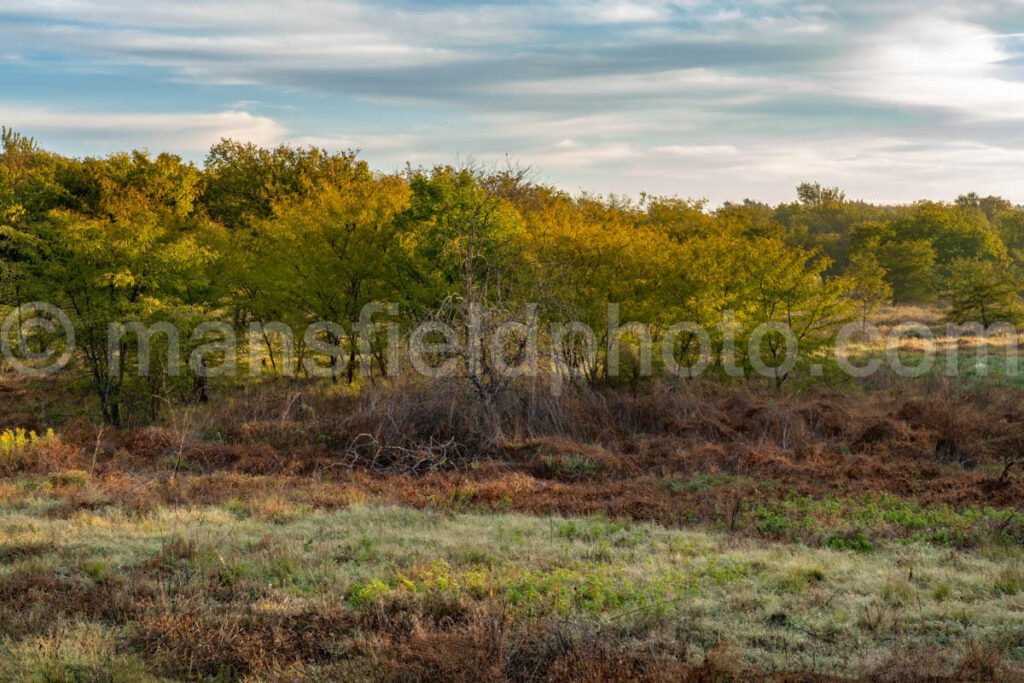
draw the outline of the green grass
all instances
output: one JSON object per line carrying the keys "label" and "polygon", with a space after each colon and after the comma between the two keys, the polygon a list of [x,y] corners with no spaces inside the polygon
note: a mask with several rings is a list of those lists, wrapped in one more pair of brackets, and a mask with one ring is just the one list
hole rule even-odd
{"label": "green grass", "polygon": [[712,488],[729,485],[735,483],[737,477],[723,473],[708,474],[706,473],[698,473],[688,479],[682,480],[673,478],[661,480],[661,484],[662,488],[674,492],[687,492],[706,491]]}
{"label": "green grass", "polygon": [[[956,352],[951,358],[947,358],[946,349],[938,345],[929,362],[924,351],[901,349],[897,357],[903,368],[900,372],[909,377],[957,377],[968,387],[979,388],[988,385],[995,385],[1016,388],[1024,387],[1024,357],[1017,355],[1007,357],[1005,349],[991,349],[987,355],[979,358],[974,349],[963,349]],[[870,362],[879,362],[879,373],[894,373],[890,356],[884,351],[874,349],[869,351],[849,354],[850,363],[859,368],[867,366]],[[829,360],[827,364],[831,367],[835,361]]]}
{"label": "green grass", "polygon": [[[258,603],[261,609],[299,613],[333,595],[355,614],[389,602],[499,601],[519,621],[549,614],[632,631],[636,637],[659,629],[685,635],[697,660],[704,648],[724,638],[744,661],[766,669],[814,667],[818,671],[853,675],[880,664],[901,647],[951,647],[969,640],[1010,646],[1024,635],[1024,583],[1020,553],[1009,549],[985,556],[920,542],[882,545],[867,553],[783,544],[596,518],[548,519],[517,515],[466,515],[361,505],[329,513],[304,509],[289,515],[276,503],[274,516],[240,515],[221,507],[167,509],[137,517],[111,507],[77,513],[69,519],[50,518],[35,508],[0,513],[0,582],[29,574],[128,590],[132,572],[158,558],[167,566],[166,585],[186,595],[204,589],[213,580],[240,600]],[[121,680],[141,680],[156,673],[143,656],[115,644],[131,643],[135,625],[100,623],[75,615],[73,604],[61,618],[61,635],[7,633],[0,645],[0,678],[7,680],[97,680],[117,672]],[[926,537],[935,521],[948,522],[951,512],[902,507],[892,500],[863,500],[852,510],[838,503],[824,510],[865,523],[883,522],[919,529]],[[785,519],[819,515],[823,509],[801,499],[790,499],[780,509]]]}
{"label": "green grass", "polygon": [[926,543],[939,546],[971,546],[987,542],[1016,543],[1016,539],[1002,536],[1000,529],[1013,512],[1005,509],[968,507],[960,510],[942,504],[925,505],[888,494],[868,494],[857,497],[829,497],[820,499],[792,494],[780,499],[760,502],[753,509],[754,526],[757,532],[770,538],[802,542],[841,550],[872,551],[878,543],[890,542],[907,543]]}

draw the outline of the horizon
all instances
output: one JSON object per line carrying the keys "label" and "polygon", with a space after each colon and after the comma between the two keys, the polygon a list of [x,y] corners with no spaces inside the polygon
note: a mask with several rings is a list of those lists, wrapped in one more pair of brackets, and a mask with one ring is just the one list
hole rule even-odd
{"label": "horizon", "polygon": [[[826,189],[837,189],[843,193],[843,202],[888,208],[910,207],[921,202],[953,204],[960,198],[972,194],[980,198],[997,198],[1009,200],[1014,207],[1024,207],[1010,198],[985,192],[983,187],[958,193],[952,198],[920,197],[906,201],[886,202],[848,195],[843,187],[829,186],[812,179],[806,179],[793,188],[793,196],[787,199],[768,201],[751,197],[727,198],[716,204],[703,195],[657,194],[641,190],[634,195],[616,192],[599,193],[583,188],[574,191],[537,178],[541,169],[517,165],[515,159],[506,159],[513,167],[525,171],[528,182],[565,192],[574,197],[591,196],[601,200],[625,199],[636,204],[644,198],[678,200],[698,204],[704,212],[713,213],[729,205],[740,205],[748,201],[774,208],[799,202],[798,191],[800,184],[814,184]],[[319,148],[327,152],[353,152],[359,160],[368,162],[372,172],[384,175],[400,175],[409,170],[427,171],[437,167],[468,168],[480,169],[487,172],[501,168],[496,164],[484,166],[472,159],[459,159],[452,162],[425,163],[421,165],[403,164],[402,168],[388,171],[376,168],[362,156],[361,149],[336,150]],[[202,171],[206,171],[205,156],[194,158],[169,150],[152,150],[145,148],[115,150],[100,154],[70,155],[61,155],[78,159],[101,159],[120,154],[143,153],[151,157],[163,154],[174,156]],[[57,154],[61,153],[50,149],[34,136],[6,126],[6,130],[33,141],[40,149]],[[285,142],[274,146],[282,145],[308,149],[318,147],[312,144],[302,145]],[[258,144],[251,141],[224,138],[222,140],[246,144]]]}
{"label": "horizon", "polygon": [[43,3],[10,2],[0,9],[0,86],[0,122],[38,141],[43,148],[70,156],[102,156],[114,150],[168,151],[200,165],[208,147],[223,136],[268,147],[286,144],[360,150],[360,157],[381,172],[470,158],[486,165],[511,157],[536,171],[536,181],[569,191],[635,197],[641,193],[707,199],[709,207],[750,199],[772,204],[794,201],[794,187],[807,180],[842,188],[851,199],[880,204],[905,204],[924,199],[946,202],[971,191],[1024,203],[1020,172],[1024,157],[1024,3],[842,3],[835,8],[797,1],[744,3],[563,1],[550,4],[447,2],[374,6],[364,2],[295,4],[278,11],[268,2],[234,2],[213,7],[67,1]]}

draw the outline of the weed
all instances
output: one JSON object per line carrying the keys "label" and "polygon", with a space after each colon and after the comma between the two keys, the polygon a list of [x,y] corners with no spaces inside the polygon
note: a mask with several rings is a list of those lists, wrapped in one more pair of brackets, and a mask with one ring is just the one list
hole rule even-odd
{"label": "weed", "polygon": [[572,479],[580,479],[585,478],[598,472],[600,468],[598,463],[591,459],[580,455],[570,454],[553,455],[543,456],[542,461],[546,469],[559,478]]}
{"label": "weed", "polygon": [[1017,563],[1005,567],[999,572],[994,581],[994,588],[998,593],[1006,595],[1016,595],[1024,590],[1024,569]]}
{"label": "weed", "polygon": [[85,485],[89,479],[89,473],[79,470],[68,470],[52,474],[49,478],[49,485],[55,488],[79,488]]}
{"label": "weed", "polygon": [[284,524],[299,518],[303,514],[304,510],[302,506],[294,504],[279,494],[272,494],[263,498],[255,498],[248,501],[245,505],[249,516],[262,521],[266,521],[278,524]]}
{"label": "weed", "polygon": [[798,594],[804,592],[809,586],[825,581],[826,576],[825,571],[818,567],[790,567],[778,578],[777,585],[781,591],[789,593]]}
{"label": "weed", "polygon": [[191,559],[197,553],[197,543],[192,539],[187,539],[181,535],[176,533],[166,540],[162,546],[160,556],[165,562],[172,562]]}
{"label": "weed", "polygon": [[36,432],[18,428],[0,431],[0,454],[10,457],[17,457],[35,446],[56,440],[54,429],[50,429],[41,437]]}
{"label": "weed", "polygon": [[375,578],[365,582],[352,584],[347,591],[345,596],[346,602],[357,608],[362,608],[371,605],[387,596],[390,590],[389,586],[385,582],[380,579]]}
{"label": "weed", "polygon": [[705,491],[717,486],[725,486],[731,483],[734,478],[729,475],[720,473],[716,474],[709,474],[699,473],[687,480],[671,479],[665,479],[661,481],[660,486],[668,491],[677,492],[684,492]]}
{"label": "weed", "polygon": [[916,595],[914,587],[909,581],[902,579],[890,579],[883,584],[880,590],[880,596],[885,603],[892,607],[901,607],[910,603]]}
{"label": "weed", "polygon": [[3,430],[0,434],[0,465],[7,469],[18,469],[24,466],[27,457],[37,452],[45,446],[57,444],[59,440],[53,429],[49,429],[41,436],[34,431],[19,428]]}
{"label": "weed", "polygon": [[81,570],[96,582],[102,582],[108,579],[111,575],[111,569],[108,563],[102,559],[95,558],[84,561],[81,565]]}
{"label": "weed", "polygon": [[844,551],[867,552],[872,552],[875,548],[874,544],[861,532],[848,537],[833,535],[829,536],[823,541],[822,546],[833,550]]}

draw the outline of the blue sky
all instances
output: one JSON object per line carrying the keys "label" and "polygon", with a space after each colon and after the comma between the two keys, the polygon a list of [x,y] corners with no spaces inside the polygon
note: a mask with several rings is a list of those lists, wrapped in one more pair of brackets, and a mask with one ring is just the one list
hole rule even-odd
{"label": "blue sky", "polygon": [[497,164],[507,156],[534,168],[538,179],[575,191],[661,194],[708,198],[712,204],[749,197],[774,202],[793,198],[795,184],[808,179],[842,186],[849,195],[879,201],[950,198],[970,190],[1003,195],[1024,204],[1024,0],[811,2],[772,0],[730,3],[695,0],[552,0],[537,3],[264,1],[0,0],[0,120],[59,152],[82,155],[132,148],[172,151],[199,162],[210,144],[224,135],[268,145],[283,142],[358,149],[379,170],[466,160]]}

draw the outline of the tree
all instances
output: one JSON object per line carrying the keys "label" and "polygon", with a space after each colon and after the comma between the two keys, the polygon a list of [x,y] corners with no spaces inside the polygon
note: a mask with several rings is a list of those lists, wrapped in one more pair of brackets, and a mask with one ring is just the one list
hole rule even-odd
{"label": "tree", "polygon": [[862,323],[866,323],[867,316],[875,311],[881,306],[892,301],[893,293],[892,287],[886,279],[887,272],[880,264],[877,257],[873,252],[865,251],[852,258],[847,274],[851,282],[851,295],[859,304],[861,315]]}
{"label": "tree", "polygon": [[[113,357],[108,352],[108,327],[111,322],[136,321],[149,324],[158,320],[168,320],[208,301],[206,267],[216,256],[203,243],[208,232],[194,214],[199,178],[197,170],[168,154],[152,159],[142,151],[71,163],[67,175],[74,180],[76,210],[58,209],[32,229],[46,247],[31,268],[35,286],[45,299],[61,306],[75,324],[79,348],[100,403],[103,420],[116,425],[123,421],[122,401],[130,348],[123,338]],[[110,364],[118,357],[118,366]]]}
{"label": "tree", "polygon": [[925,239],[915,239],[885,242],[878,247],[878,261],[887,274],[887,280],[892,288],[895,301],[902,303],[934,301],[937,296],[936,252],[930,241]]}
{"label": "tree", "polygon": [[1014,275],[1007,262],[976,258],[972,259],[957,259],[951,266],[948,294],[952,303],[950,318],[959,323],[979,322],[986,327],[997,322],[1019,323],[1024,313],[1020,297],[1022,285],[1018,278]]}
{"label": "tree", "polygon": [[851,242],[853,233],[864,223],[881,220],[882,216],[877,208],[861,202],[849,201],[840,189],[833,187],[823,187],[816,183],[804,183],[797,188],[799,202],[780,205],[774,212],[775,220],[784,227],[784,235],[788,244],[810,250],[816,250],[831,261],[827,276],[837,276],[846,270],[852,250]]}
{"label": "tree", "polygon": [[63,182],[67,180],[63,171],[69,166],[65,160],[40,148],[33,139],[6,128],[0,128],[0,223],[20,227],[44,219],[50,210],[67,205],[69,194]]}
{"label": "tree", "polygon": [[407,173],[411,194],[409,206],[398,219],[403,239],[410,249],[414,290],[407,290],[412,302],[421,313],[445,322],[455,329],[465,342],[459,353],[465,366],[466,376],[480,395],[489,400],[504,384],[495,372],[494,360],[481,340],[490,339],[495,328],[513,316],[528,276],[529,264],[524,258],[524,235],[521,217],[514,205],[493,187],[479,168],[439,166],[429,171],[421,169]]}
{"label": "tree", "polygon": [[1012,210],[1013,206],[1010,201],[998,196],[992,196],[982,197],[974,192],[961,195],[956,199],[956,205],[963,208],[979,209],[983,212],[990,223],[995,224],[997,217],[1002,213]]}
{"label": "tree", "polygon": [[785,227],[776,220],[775,211],[767,204],[747,199],[741,204],[727,202],[715,212],[715,228],[722,231],[747,237],[770,237],[781,238],[785,236]]}
{"label": "tree", "polygon": [[[543,201],[524,213],[526,249],[542,278],[546,313],[553,322],[580,321],[595,332],[593,353],[585,353],[578,337],[556,351],[570,371],[587,375],[591,381],[613,381],[608,360],[609,304],[620,305],[621,323],[638,322],[656,326],[678,321],[682,310],[692,302],[687,287],[694,282],[687,275],[705,275],[697,269],[685,268],[681,245],[703,241],[701,234],[714,232],[704,227],[712,219],[687,202],[646,199],[643,210],[626,201],[589,196],[571,197],[564,193],[548,190]],[[633,363],[635,346],[627,330],[619,346],[623,347],[634,378],[643,368]]]}
{"label": "tree", "polygon": [[[253,311],[274,311],[306,322],[323,321],[337,323],[356,322],[365,303],[388,301],[400,292],[401,269],[406,263],[395,220],[408,207],[409,193],[407,186],[399,176],[375,176],[364,162],[352,160],[347,175],[319,181],[317,190],[304,197],[279,204],[275,209],[276,217],[260,226],[256,240],[263,266],[255,280],[273,283],[273,304]],[[347,382],[353,383],[358,351],[355,334],[348,336]],[[341,358],[335,356],[332,375],[336,380]],[[337,346],[342,341],[335,335],[329,342]]]}
{"label": "tree", "polygon": [[[646,369],[644,345],[664,340],[675,322],[702,324],[715,353],[734,331],[747,369],[753,364],[748,341],[761,323],[775,323],[758,350],[777,362],[785,349],[776,324],[789,325],[803,357],[820,352],[836,325],[850,317],[855,301],[861,320],[885,300],[926,302],[946,292],[958,318],[979,317],[985,322],[1015,319],[1020,309],[1014,272],[1024,265],[1024,210],[1000,198],[963,195],[955,203],[921,202],[908,206],[879,206],[848,200],[840,189],[804,182],[795,201],[774,206],[748,201],[708,211],[705,201],[643,195],[640,201],[567,192],[528,181],[528,172],[513,167],[499,171],[441,166],[391,175],[376,174],[353,152],[283,146],[267,148],[225,140],[212,147],[202,171],[168,154],[131,153],[76,160],[49,153],[27,138],[3,129],[0,135],[0,306],[42,299],[67,310],[77,328],[80,353],[107,422],[132,420],[137,402],[181,390],[160,367],[146,379],[125,374],[132,353],[130,333],[107,355],[107,324],[173,322],[189,332],[196,323],[231,315],[236,329],[250,323],[354,322],[370,301],[397,301],[406,323],[442,320],[458,331],[463,376],[489,401],[505,384],[499,368],[523,359],[525,345],[512,338],[498,350],[485,343],[507,323],[583,323],[597,334],[558,339],[554,357],[593,382],[611,381],[618,351],[623,351],[637,381]],[[335,380],[347,352],[349,382],[365,352],[360,336],[332,327]],[[672,334],[677,358],[693,359],[704,338],[688,330]],[[382,329],[369,333],[370,356],[384,370]],[[277,366],[276,345],[263,334],[271,365]],[[297,336],[293,348],[299,362],[307,351]]]}
{"label": "tree", "polygon": [[963,258],[991,258],[1000,259],[1006,257],[1006,248],[980,208],[952,205],[937,202],[921,201],[908,208],[902,217],[894,222],[893,229],[897,240],[927,240],[934,249],[936,264],[941,268],[947,267],[953,260]]}
{"label": "tree", "polygon": [[212,218],[230,230],[252,226],[254,222],[271,218],[277,203],[309,196],[317,191],[321,182],[341,179],[348,173],[356,158],[356,153],[351,150],[334,153],[315,147],[300,148],[282,145],[272,149],[227,139],[223,139],[212,147],[206,158],[201,201]]}
{"label": "tree", "polygon": [[817,208],[820,207],[829,207],[843,204],[846,200],[845,193],[841,191],[838,187],[827,187],[815,182],[803,182],[797,188],[797,193],[799,201],[804,205]]}
{"label": "tree", "polygon": [[656,197],[648,195],[642,195],[640,208],[644,211],[638,215],[638,225],[652,227],[664,233],[676,241],[680,242],[692,237],[706,237],[715,231],[715,217],[705,211],[706,201],[684,200],[676,198]]}
{"label": "tree", "polygon": [[[768,239],[751,246],[746,256],[746,304],[741,313],[745,339],[758,326],[767,323],[781,323],[788,327],[796,341],[799,357],[805,360],[827,344],[834,329],[849,319],[849,280],[845,278],[828,278],[824,276],[830,264],[827,258],[821,258],[819,254],[788,246],[780,240]],[[775,367],[786,357],[786,344],[778,333],[770,333],[762,340],[761,353],[768,355],[770,366]],[[776,370],[776,384],[786,381],[787,374]],[[744,338],[742,348],[749,350],[749,344]]]}
{"label": "tree", "polygon": [[1016,208],[1000,213],[996,219],[996,230],[1006,247],[1011,258],[1018,264],[1018,269],[1024,262],[1024,208]]}

